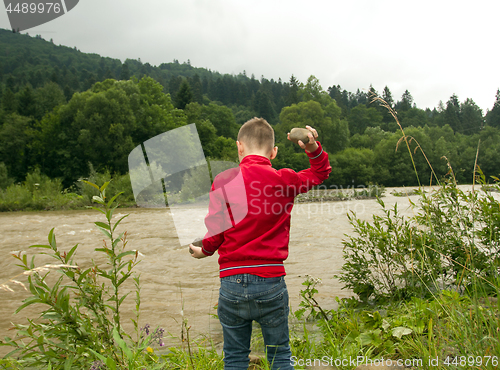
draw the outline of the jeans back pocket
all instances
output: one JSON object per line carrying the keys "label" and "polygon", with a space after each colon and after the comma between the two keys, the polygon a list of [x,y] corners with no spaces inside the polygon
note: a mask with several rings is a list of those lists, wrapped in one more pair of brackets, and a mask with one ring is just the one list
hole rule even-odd
{"label": "jeans back pocket", "polygon": [[223,324],[227,326],[234,326],[242,324],[245,320],[241,317],[240,312],[240,307],[241,303],[237,300],[228,298],[219,293],[219,298],[217,310],[219,321]]}
{"label": "jeans back pocket", "polygon": [[275,327],[281,324],[284,320],[288,320],[288,295],[286,289],[278,292],[275,296],[268,298],[263,298],[254,300],[259,311],[259,319],[255,319],[261,324],[266,326]]}

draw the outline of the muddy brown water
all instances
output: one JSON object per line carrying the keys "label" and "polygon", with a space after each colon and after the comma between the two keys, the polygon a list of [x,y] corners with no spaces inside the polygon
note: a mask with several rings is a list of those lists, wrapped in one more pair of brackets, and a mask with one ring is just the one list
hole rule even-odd
{"label": "muddy brown water", "polygon": [[[217,345],[222,339],[220,324],[211,315],[216,313],[214,307],[217,303],[219,283],[217,257],[194,260],[185,248],[181,248],[170,212],[165,209],[116,209],[114,221],[128,213],[118,230],[127,231],[128,237],[127,249],[137,249],[141,254],[136,270],[141,275],[141,307],[140,326],[148,325],[164,327],[171,336],[165,340],[170,345],[179,344],[183,316],[190,327],[191,339],[209,335]],[[345,234],[353,235],[353,227],[348,223],[347,212],[354,211],[360,219],[369,220],[375,214],[381,214],[381,206],[373,199],[334,202],[295,204],[292,215],[289,251],[289,258],[285,262],[291,309],[297,310],[300,300],[299,294],[306,274],[323,280],[318,289],[317,300],[326,309],[335,308],[335,297],[348,297],[352,293],[342,289],[342,285],[333,275],[340,273],[342,264],[342,240],[346,238]],[[47,236],[51,228],[55,228],[57,243],[61,251],[69,251],[76,243],[80,244],[74,259],[81,267],[90,266],[92,259],[97,263],[104,262],[94,249],[102,246],[103,236],[94,226],[93,221],[104,221],[101,213],[91,210],[80,211],[0,213],[0,285],[22,272],[11,255],[11,251],[26,250],[29,256],[34,250],[27,250],[30,245],[47,244]],[[6,335],[13,336],[11,322],[25,323],[27,318],[36,318],[40,312],[41,306],[31,306],[14,315],[16,309],[29,294],[17,285],[10,284],[15,293],[0,290],[0,339]],[[388,188],[383,199],[387,207],[392,207],[397,201],[400,212],[411,216],[416,211],[410,208],[409,199],[417,202],[417,196],[395,197],[392,192],[405,190]],[[130,332],[132,328],[130,318],[134,318],[135,301],[132,293],[123,303],[122,310],[125,326]],[[49,259],[36,257],[37,265],[56,262]],[[22,275],[15,278],[25,282],[26,278]],[[6,348],[0,348],[0,355],[6,353]],[[131,283],[125,290],[133,288]]]}

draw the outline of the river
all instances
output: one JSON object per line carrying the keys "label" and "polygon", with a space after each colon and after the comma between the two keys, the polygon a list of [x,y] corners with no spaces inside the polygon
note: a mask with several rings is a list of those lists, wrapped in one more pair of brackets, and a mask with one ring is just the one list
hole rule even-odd
{"label": "river", "polygon": [[[146,209],[133,208],[115,210],[114,220],[129,213],[117,230],[127,231],[128,237],[127,249],[139,250],[141,262],[135,267],[141,278],[141,307],[140,326],[147,324],[164,328],[172,337],[166,339],[169,344],[177,344],[180,337],[183,317],[187,321],[192,339],[207,334],[217,343],[221,342],[221,325],[210,315],[215,314],[219,286],[217,257],[194,260],[185,248],[181,248],[171,215],[167,209]],[[293,209],[289,248],[290,254],[285,264],[287,274],[286,281],[289,289],[291,309],[297,310],[300,300],[299,294],[306,274],[323,280],[316,298],[325,309],[335,308],[335,297],[347,297],[351,295],[333,275],[340,273],[343,262],[342,253],[342,241],[348,234],[353,235],[353,229],[346,216],[348,212],[355,211],[359,219],[370,220],[374,214],[381,214],[381,208],[375,199],[296,204]],[[103,236],[94,226],[93,221],[105,221],[104,216],[95,210],[79,211],[28,212],[0,213],[0,285],[22,272],[11,255],[11,251],[26,250],[29,256],[34,252],[27,247],[37,244],[47,244],[47,236],[51,228],[55,228],[57,243],[61,251],[69,251],[77,242],[79,246],[74,258],[81,267],[89,266],[92,260],[99,264],[104,261],[94,249],[102,246]],[[24,323],[27,317],[36,318],[41,306],[31,306],[14,315],[14,311],[29,294],[20,286],[10,284],[15,293],[0,290],[0,338],[14,335],[9,330],[11,322]],[[383,200],[388,208],[397,203],[400,212],[410,216],[416,211],[410,207],[410,200],[417,201],[417,196],[397,197],[392,193],[403,189],[386,188]],[[132,327],[128,318],[134,318],[134,295],[130,295],[125,301],[122,309],[125,326],[129,331]],[[56,262],[45,258],[37,258],[37,265]],[[22,275],[15,278],[25,282],[26,278]],[[0,349],[0,355],[5,354],[5,349]],[[131,284],[124,289],[131,289]]]}

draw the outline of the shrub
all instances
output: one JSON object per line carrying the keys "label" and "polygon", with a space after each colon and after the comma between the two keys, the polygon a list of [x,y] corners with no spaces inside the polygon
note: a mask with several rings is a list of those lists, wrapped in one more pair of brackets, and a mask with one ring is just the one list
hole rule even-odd
{"label": "shrub", "polygon": [[62,183],[60,179],[51,179],[37,169],[27,174],[26,179],[22,184],[12,184],[4,190],[0,190],[0,211],[37,210],[51,210],[80,208],[89,203],[85,203],[82,197],[74,193],[63,191]]}
{"label": "shrub", "polygon": [[115,173],[112,177],[108,168],[102,173],[96,172],[91,163],[89,164],[90,174],[88,178],[81,178],[75,185],[77,193],[82,196],[86,204],[91,204],[93,197],[99,195],[99,191],[95,188],[86,186],[82,179],[95,184],[104,184],[108,179],[112,178],[112,180],[107,189],[107,191],[114,194],[122,192],[121,201],[126,204],[135,203],[135,201],[131,183],[129,174],[122,175]]}
{"label": "shrub", "polygon": [[[391,209],[386,209],[384,201],[377,199],[384,212],[383,216],[373,215],[373,223],[356,219],[354,212],[348,215],[349,221],[358,236],[352,236],[343,242],[344,246],[343,256],[345,261],[339,280],[345,283],[345,288],[352,289],[364,302],[371,298],[378,300],[389,298],[396,300],[414,295],[422,296],[428,293],[427,287],[434,281],[441,267],[440,258],[437,252],[425,249],[424,233],[413,223],[401,216],[396,205]],[[427,264],[431,261],[435,264],[435,268],[429,269]]]}
{"label": "shrub", "polygon": [[0,189],[4,189],[11,185],[14,181],[13,179],[8,176],[8,171],[6,165],[2,162],[0,162]]}
{"label": "shrub", "polygon": [[[357,220],[354,213],[349,214],[349,220],[358,236],[354,236],[343,242],[345,263],[339,278],[365,302],[371,298],[378,301],[388,299],[392,300],[405,299],[415,295],[421,297],[432,295],[437,289],[471,289],[476,291],[479,285],[484,293],[495,291],[495,285],[498,280],[499,257],[500,203],[491,194],[491,185],[486,192],[475,191],[474,185],[471,191],[462,191],[458,186],[451,166],[449,166],[449,177],[442,182],[437,190],[428,195],[419,188],[420,201],[418,215],[406,219],[398,213],[396,204],[392,210],[386,210],[384,203],[379,201],[385,215],[381,216],[373,215],[373,223]],[[399,143],[406,143],[418,180],[414,159],[409,144],[414,140],[418,149],[422,149],[414,138],[407,137],[400,125],[403,135]],[[476,165],[473,179],[486,186],[485,177]],[[373,101],[381,101],[398,122],[396,114],[388,104],[378,97]],[[497,178],[495,188],[500,189]],[[437,178],[431,166],[431,173]]]}

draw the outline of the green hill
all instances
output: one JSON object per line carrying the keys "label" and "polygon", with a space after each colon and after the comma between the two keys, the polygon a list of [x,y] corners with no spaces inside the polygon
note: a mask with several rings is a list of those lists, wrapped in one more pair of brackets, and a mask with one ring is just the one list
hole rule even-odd
{"label": "green hill", "polygon": [[336,85],[324,90],[316,77],[312,76],[302,83],[293,76],[286,82],[248,77],[244,72],[237,75],[224,74],[176,61],[155,66],[133,59],[121,60],[81,52],[75,47],[56,45],[42,38],[0,29],[0,188],[15,181],[24,181],[26,174],[38,168],[44,174],[62,179],[65,187],[71,186],[80,177],[89,175],[90,162],[97,171],[127,172],[127,153],[142,142],[166,130],[189,123],[196,123],[206,157],[230,159],[235,157],[234,141],[240,124],[255,116],[262,117],[274,125],[280,155],[272,162],[276,168],[289,167],[299,171],[308,166],[307,161],[300,149],[286,140],[286,133],[292,127],[312,125],[320,132],[320,140],[330,155],[333,171],[327,185],[366,185],[371,182],[390,186],[417,185],[409,155],[401,149],[395,152],[402,135],[401,128],[411,137],[412,151],[416,149],[416,139],[427,156],[416,155],[415,164],[423,183],[429,183],[431,174],[427,160],[432,164],[438,177],[444,176],[450,169],[442,158],[447,158],[459,182],[471,182],[478,143],[481,139],[478,163],[485,174],[497,176],[500,171],[500,157],[497,144],[500,136],[500,91],[493,109],[485,115],[471,98],[461,102],[455,94],[439,108],[422,110],[416,106],[408,90],[397,101],[386,86],[380,95],[398,114],[399,126],[388,110],[370,100],[370,93],[378,94],[371,86],[369,94],[359,90],[353,94]]}
{"label": "green hill", "polygon": [[[194,101],[200,102],[217,101],[225,105],[236,105],[252,108],[260,115],[268,115],[270,121],[276,122],[278,113],[286,103],[284,98],[288,91],[288,84],[263,79],[259,81],[242,73],[237,76],[229,75],[191,66],[189,61],[181,64],[176,60],[156,66],[136,60],[128,59],[122,63],[120,60],[81,52],[75,47],[59,46],[45,40],[38,35],[34,37],[0,29],[0,49],[5,51],[0,55],[0,80],[3,85],[2,91],[8,88],[15,93],[29,83],[35,89],[51,81],[57,83],[63,90],[68,101],[74,92],[86,91],[96,82],[111,78],[119,80],[127,80],[133,76],[139,79],[147,75],[159,82],[163,87],[165,93],[170,93],[172,97],[176,96],[184,79],[188,82],[193,93]],[[271,111],[270,116],[266,110]]]}

